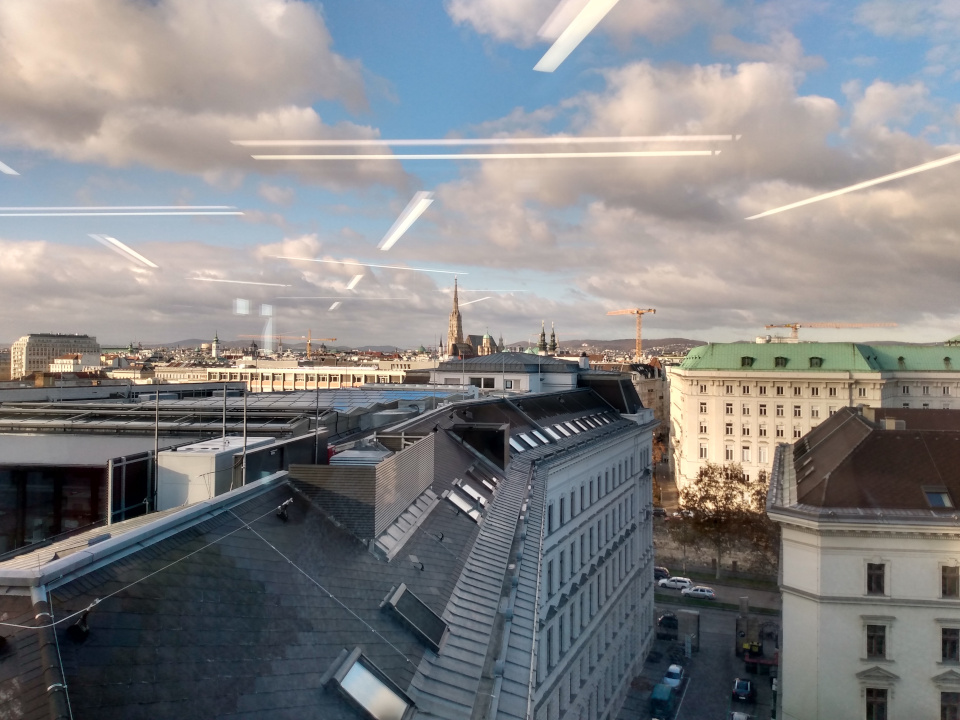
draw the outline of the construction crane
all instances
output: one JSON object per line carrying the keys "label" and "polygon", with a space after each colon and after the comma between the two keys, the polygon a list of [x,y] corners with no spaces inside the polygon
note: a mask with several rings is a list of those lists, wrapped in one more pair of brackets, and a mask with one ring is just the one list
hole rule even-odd
{"label": "construction crane", "polygon": [[861,328],[884,327],[896,327],[897,323],[822,323],[795,323],[777,324],[765,325],[766,329],[777,328],[791,328],[791,339],[798,339],[798,331],[801,327],[806,328]]}
{"label": "construction crane", "polygon": [[656,310],[652,308],[644,309],[634,308],[632,309],[625,309],[607,312],[607,315],[618,315],[631,314],[636,315],[636,358],[639,363],[642,357],[642,314],[651,313],[655,314]]}

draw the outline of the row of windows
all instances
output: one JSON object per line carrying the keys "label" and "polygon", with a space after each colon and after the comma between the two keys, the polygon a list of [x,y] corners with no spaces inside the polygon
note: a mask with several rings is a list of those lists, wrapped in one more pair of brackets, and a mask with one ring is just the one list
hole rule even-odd
{"label": "row of windows", "polygon": [[[546,592],[548,598],[553,596],[567,580],[571,579],[587,565],[591,558],[624,529],[629,521],[635,516],[634,497],[632,494],[622,500],[613,508],[598,519],[595,525],[591,525],[570,541],[569,546],[555,551],[546,563]],[[627,543],[631,554],[630,561],[632,565],[632,543]]]}
{"label": "row of windows", "polygon": [[[960,566],[954,565],[940,565],[940,583],[941,587],[940,594],[942,598],[960,598]],[[867,563],[866,582],[866,594],[871,595],[886,595],[886,563]],[[934,502],[929,495],[945,495],[945,493],[927,493],[929,502],[934,506],[941,507],[950,507],[953,503],[945,504],[942,499],[938,502]],[[949,503],[949,495],[946,500]]]}
{"label": "row of windows", "polygon": [[[751,446],[747,445],[743,445],[740,449],[740,462],[744,463],[748,463],[752,462],[751,455]],[[764,445],[758,446],[758,457],[757,462],[760,464],[765,464],[769,462],[768,447]],[[736,447],[732,445],[724,445],[724,460],[730,462],[735,460]],[[709,460],[709,447],[707,443],[701,443],[699,447],[699,458],[705,460]]]}
{"label": "row of windows", "polygon": [[[779,417],[784,417],[786,406],[782,404],[775,404],[774,409],[775,415]],[[794,417],[803,417],[803,405],[792,405],[792,413]],[[760,404],[757,408],[757,414],[760,416],[768,416],[768,405],[764,404]],[[724,412],[725,415],[735,415],[734,403],[725,403]],[[752,409],[750,405],[745,404],[741,406],[741,416],[750,416]],[[820,406],[810,406],[811,417],[817,418],[820,414]],[[708,414],[708,406],[706,402],[700,402],[700,414]],[[831,405],[831,411],[835,411],[836,407]]]}
{"label": "row of windows", "polygon": [[[907,385],[903,385],[901,388],[901,392],[903,395],[907,395],[911,394],[911,386]],[[945,396],[951,396],[951,389],[948,385],[941,388],[941,394]],[[921,395],[930,395],[930,386],[925,385],[921,387]]]}
{"label": "row of windows", "polygon": [[[545,661],[547,672],[556,665],[569,649],[573,647],[576,640],[629,575],[636,561],[631,543],[627,543],[615,554],[610,557],[602,569],[582,587],[577,592],[570,603],[562,610],[546,628],[542,640],[545,644]],[[626,616],[625,596],[619,601],[613,622],[604,623],[603,633],[611,632],[611,626],[621,626]]]}
{"label": "row of windows", "polygon": [[[752,387],[748,385],[740,385],[726,384],[724,388],[724,394],[731,395],[738,391],[742,395],[752,395]],[[783,385],[774,385],[772,394],[779,396],[786,396],[788,387]],[[830,397],[838,397],[839,388],[835,386],[826,387],[826,394]],[[819,397],[822,389],[818,386],[808,387],[810,397]],[[792,396],[803,397],[803,386],[792,386]],[[756,395],[768,396],[768,386],[758,386]],[[867,397],[867,387],[858,387],[858,397]],[[701,383],[699,387],[699,394],[708,394],[708,385]],[[949,394],[949,387],[943,387],[944,394]]]}
{"label": "row of windows", "polygon": [[[866,660],[883,660],[888,659],[888,648],[887,643],[888,625],[882,624],[866,624]],[[941,648],[940,661],[944,663],[951,663],[960,664],[960,627],[943,627],[941,631]]]}
{"label": "row of windows", "polygon": [[[598,473],[596,479],[582,482],[579,487],[579,493],[575,490],[571,490],[568,496],[561,496],[557,503],[553,502],[548,503],[547,512],[547,534],[550,534],[596,502],[621,485],[634,473],[634,457],[630,455],[604,471],[602,476]],[[555,523],[555,505],[558,505],[559,517],[559,523]],[[631,518],[633,512],[631,508]]]}
{"label": "row of windows", "polygon": [[[888,690],[884,688],[865,688],[865,695],[866,720],[888,720]],[[960,692],[940,692],[941,720],[960,720]]]}

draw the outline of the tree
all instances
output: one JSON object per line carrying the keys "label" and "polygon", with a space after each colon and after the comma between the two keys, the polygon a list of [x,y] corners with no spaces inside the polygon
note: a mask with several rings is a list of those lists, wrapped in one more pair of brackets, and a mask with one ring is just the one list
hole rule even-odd
{"label": "tree", "polygon": [[680,491],[680,505],[682,510],[692,512],[692,516],[683,521],[695,529],[703,543],[714,551],[716,562],[716,576],[719,580],[723,556],[744,541],[754,542],[769,534],[765,532],[764,523],[769,523],[765,513],[765,503],[767,487],[767,475],[763,471],[755,479],[750,479],[739,464],[719,465],[707,462],[699,471],[695,479]]}

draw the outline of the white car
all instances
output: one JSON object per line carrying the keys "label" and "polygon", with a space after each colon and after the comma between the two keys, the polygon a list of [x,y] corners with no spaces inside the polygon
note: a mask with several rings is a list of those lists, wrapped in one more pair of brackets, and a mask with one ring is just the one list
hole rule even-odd
{"label": "white car", "polygon": [[704,586],[696,586],[692,587],[681,589],[681,594],[687,597],[705,599],[715,599],[715,594],[712,588]]}
{"label": "white car", "polygon": [[684,674],[683,668],[679,665],[673,664],[669,666],[667,671],[662,680],[662,683],[668,686],[676,688],[680,686],[683,680]]}
{"label": "white car", "polygon": [[690,579],[682,577],[671,577],[669,578],[663,579],[658,582],[658,586],[662,588],[681,589],[689,588],[694,585]]}

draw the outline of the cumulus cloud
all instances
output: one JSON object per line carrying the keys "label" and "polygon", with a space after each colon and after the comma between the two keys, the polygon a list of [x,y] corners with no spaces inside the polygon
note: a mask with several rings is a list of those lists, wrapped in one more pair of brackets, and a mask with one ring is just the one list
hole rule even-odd
{"label": "cumulus cloud", "polygon": [[[933,106],[924,83],[891,84],[878,81],[863,89],[850,85],[845,108],[832,99],[799,93],[797,76],[785,63],[757,61],[734,66],[660,66],[643,62],[603,71],[604,86],[600,91],[575,94],[555,107],[570,129],[583,136],[742,133],[740,142],[720,145],[721,155],[711,158],[554,161],[488,161],[436,189],[439,209],[435,238],[410,241],[446,263],[467,255],[489,267],[558,275],[589,301],[561,303],[565,318],[590,328],[589,314],[635,302],[660,308],[672,327],[694,333],[716,327],[741,328],[743,338],[760,332],[766,322],[802,320],[908,321],[929,311],[929,295],[902,281],[904,276],[930,281],[933,297],[951,293],[960,264],[955,248],[960,237],[960,211],[952,197],[957,168],[944,168],[758,221],[744,221],[745,216],[956,152],[960,148],[938,147],[903,130]],[[510,113],[520,125],[537,110]]]}
{"label": "cumulus cloud", "polygon": [[[247,150],[230,145],[230,139],[326,137],[375,137],[376,130],[349,122],[327,125],[310,105],[321,100],[340,102],[353,112],[367,107],[361,64],[336,53],[327,27],[314,4],[293,0],[163,0],[147,3],[124,0],[47,0],[25,3],[14,0],[0,0],[0,108],[0,143],[36,149],[69,161],[100,163],[115,167],[139,164],[158,169],[194,173],[222,183],[231,173],[280,169],[277,165],[256,165]],[[331,173],[305,167],[296,169],[335,188],[375,182],[398,183],[402,174],[394,164],[342,164]]]}

